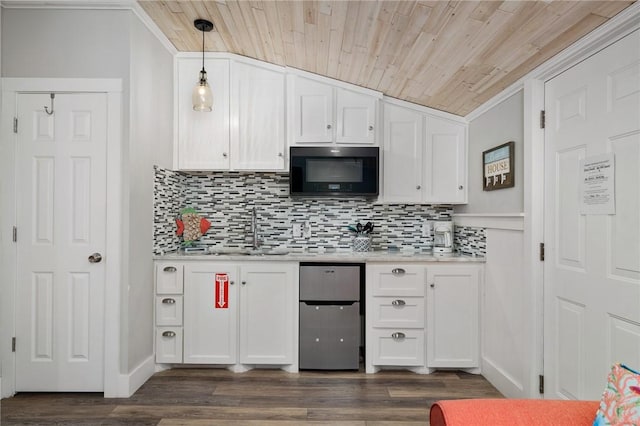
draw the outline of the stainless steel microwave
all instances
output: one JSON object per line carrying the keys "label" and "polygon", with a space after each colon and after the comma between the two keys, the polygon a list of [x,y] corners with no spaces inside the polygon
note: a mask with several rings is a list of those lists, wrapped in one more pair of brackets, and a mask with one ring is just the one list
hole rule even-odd
{"label": "stainless steel microwave", "polygon": [[291,147],[289,160],[290,166],[290,195],[295,196],[355,196],[376,197],[379,193],[379,147]]}

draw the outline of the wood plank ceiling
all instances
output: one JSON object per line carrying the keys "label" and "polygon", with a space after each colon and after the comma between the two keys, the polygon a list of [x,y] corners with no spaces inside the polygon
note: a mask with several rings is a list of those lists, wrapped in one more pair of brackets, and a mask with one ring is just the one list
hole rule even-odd
{"label": "wood plank ceiling", "polygon": [[195,18],[205,18],[215,23],[215,30],[205,35],[205,50],[234,53],[277,64],[301,69],[379,91],[386,95],[464,116],[538,66],[630,5],[635,1],[494,1],[332,1],[276,1],[220,0],[216,1],[142,1],[138,2],[179,51],[202,51],[202,35],[192,25]]}

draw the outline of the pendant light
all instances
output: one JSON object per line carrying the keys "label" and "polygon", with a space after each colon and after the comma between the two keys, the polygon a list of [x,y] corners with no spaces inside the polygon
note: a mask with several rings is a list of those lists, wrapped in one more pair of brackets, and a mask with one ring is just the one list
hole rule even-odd
{"label": "pendant light", "polygon": [[207,76],[204,65],[204,33],[213,30],[213,23],[207,20],[201,19],[195,19],[194,24],[195,28],[202,32],[202,70],[200,71],[198,84],[195,86],[192,94],[193,110],[196,111],[208,112],[212,111],[213,101],[213,97],[211,89],[207,82]]}

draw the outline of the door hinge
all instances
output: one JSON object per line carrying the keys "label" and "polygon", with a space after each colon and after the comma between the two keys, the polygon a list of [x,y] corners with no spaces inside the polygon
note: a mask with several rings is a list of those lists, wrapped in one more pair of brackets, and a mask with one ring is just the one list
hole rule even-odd
{"label": "door hinge", "polygon": [[17,242],[17,227],[15,226],[13,226],[13,230],[12,235],[13,242]]}
{"label": "door hinge", "polygon": [[544,377],[543,375],[539,375],[539,392],[540,394],[544,394]]}
{"label": "door hinge", "polygon": [[540,261],[544,261],[545,259],[545,245],[544,243],[540,243],[540,252],[539,257],[540,255]]}
{"label": "door hinge", "polygon": [[541,129],[545,129],[546,119],[546,115],[544,110],[541,110],[540,113],[540,127]]}
{"label": "door hinge", "polygon": [[16,337],[12,337],[12,352],[15,352],[16,350]]}
{"label": "door hinge", "polygon": [[14,133],[18,133],[18,118],[16,117],[14,117],[13,126],[13,131]]}

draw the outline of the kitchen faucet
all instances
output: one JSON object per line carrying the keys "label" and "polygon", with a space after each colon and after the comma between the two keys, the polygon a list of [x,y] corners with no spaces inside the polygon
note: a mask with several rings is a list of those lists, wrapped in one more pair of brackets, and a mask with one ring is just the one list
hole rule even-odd
{"label": "kitchen faucet", "polygon": [[259,239],[258,233],[257,216],[256,207],[253,207],[252,210],[251,226],[252,234],[252,246],[254,250],[258,249],[260,244]]}

